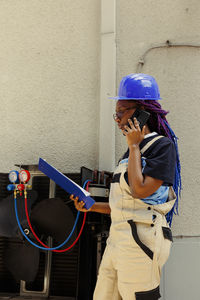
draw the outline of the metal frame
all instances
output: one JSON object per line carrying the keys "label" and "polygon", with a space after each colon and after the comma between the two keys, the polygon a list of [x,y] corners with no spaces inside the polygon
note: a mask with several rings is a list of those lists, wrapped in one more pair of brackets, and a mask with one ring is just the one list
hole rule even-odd
{"label": "metal frame", "polygon": [[[46,297],[45,298],[49,297],[50,278],[52,261],[52,251],[48,251],[42,250],[46,252],[45,255],[45,261],[44,280],[43,291],[38,291],[28,290],[26,287],[26,282],[22,280],[20,282],[20,296],[42,297]],[[49,198],[51,198],[55,197],[55,193],[56,185],[54,181],[50,180],[49,191]],[[32,184],[32,180],[34,176],[43,176],[45,175],[41,172],[37,170],[30,170],[29,168],[29,171],[31,175],[31,179],[30,184]],[[47,241],[47,243],[48,247],[52,247],[53,241],[53,240],[50,236]]]}

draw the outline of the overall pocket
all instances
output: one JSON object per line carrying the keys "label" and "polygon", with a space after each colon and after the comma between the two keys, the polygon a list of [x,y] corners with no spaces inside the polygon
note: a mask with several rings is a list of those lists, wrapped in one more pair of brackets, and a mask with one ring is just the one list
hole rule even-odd
{"label": "overall pocket", "polygon": [[[154,226],[148,225],[150,224],[137,223],[137,226],[136,223],[132,220],[131,220],[126,221],[130,224],[131,228],[132,235],[134,240],[141,249],[142,250],[144,251],[149,258],[153,260],[153,252],[155,241],[155,233]],[[139,231],[139,235],[138,233]]]}
{"label": "overall pocket", "polygon": [[162,237],[162,241],[159,255],[158,259],[158,263],[160,270],[166,262],[169,256],[172,243],[173,239],[171,229],[168,227],[162,226],[162,232],[161,230]]}

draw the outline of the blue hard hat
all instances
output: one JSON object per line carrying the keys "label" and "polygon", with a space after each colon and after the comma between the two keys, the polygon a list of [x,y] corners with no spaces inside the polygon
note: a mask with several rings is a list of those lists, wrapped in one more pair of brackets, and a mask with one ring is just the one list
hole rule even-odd
{"label": "blue hard hat", "polygon": [[157,82],[156,81],[152,76],[145,74],[139,73],[135,73],[137,74],[130,74],[122,78],[119,88],[117,97],[110,97],[108,98],[119,100],[160,100],[160,94]]}

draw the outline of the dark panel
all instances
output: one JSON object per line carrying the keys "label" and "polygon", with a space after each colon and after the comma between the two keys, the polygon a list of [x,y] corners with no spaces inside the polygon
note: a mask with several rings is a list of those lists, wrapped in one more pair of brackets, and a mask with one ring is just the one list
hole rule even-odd
{"label": "dark panel", "polygon": [[6,250],[9,246],[12,242],[12,244],[19,243],[19,241],[15,239],[0,237],[0,292],[3,293],[18,293],[19,291],[19,281],[17,281],[13,278],[12,274],[8,271],[4,263],[5,252]]}
{"label": "dark panel", "polygon": [[0,173],[0,199],[6,198],[6,197],[12,193],[13,192],[8,192],[7,189],[7,185],[10,183],[8,177],[8,173]]}

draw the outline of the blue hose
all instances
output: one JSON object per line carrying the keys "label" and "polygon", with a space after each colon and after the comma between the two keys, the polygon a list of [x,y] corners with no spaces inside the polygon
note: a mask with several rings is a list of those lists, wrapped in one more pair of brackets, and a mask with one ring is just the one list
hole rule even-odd
{"label": "blue hose", "polygon": [[75,222],[75,223],[71,232],[67,239],[61,244],[56,247],[52,248],[46,248],[38,245],[33,242],[27,237],[22,228],[18,217],[17,204],[17,199],[15,198],[14,197],[15,211],[17,222],[21,232],[26,239],[34,246],[40,249],[49,251],[51,250],[55,250],[60,248],[65,244],[66,244],[71,237],[74,231],[77,224],[80,213],[80,211],[78,211],[77,216]]}
{"label": "blue hose", "polygon": [[[16,218],[19,228],[21,232],[28,242],[29,242],[34,246],[38,248],[43,250],[50,251],[55,250],[60,248],[68,242],[68,241],[71,237],[74,232],[75,228],[76,228],[80,213],[80,211],[77,212],[77,214],[75,222],[71,232],[65,241],[61,244],[56,247],[52,248],[46,248],[38,245],[31,241],[24,232],[21,226],[18,215],[17,204],[17,198],[14,198],[14,202]],[[84,189],[86,185],[90,180],[86,180],[83,185],[83,187]]]}

